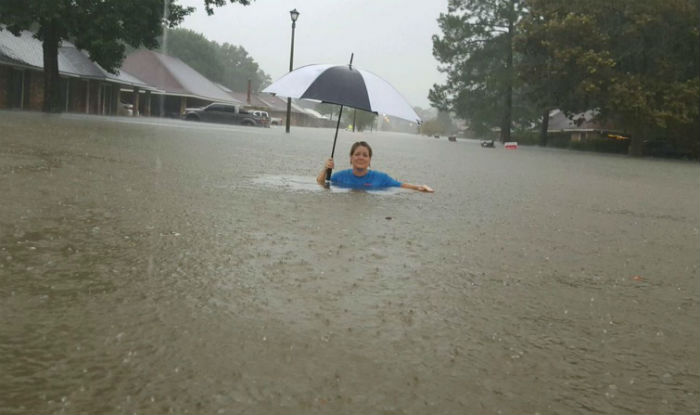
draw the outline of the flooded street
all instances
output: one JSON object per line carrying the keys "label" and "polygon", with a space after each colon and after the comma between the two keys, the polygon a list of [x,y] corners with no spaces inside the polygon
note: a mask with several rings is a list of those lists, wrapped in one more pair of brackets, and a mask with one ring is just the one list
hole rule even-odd
{"label": "flooded street", "polygon": [[336,150],[336,168],[347,168],[350,143],[364,138],[375,148],[371,166],[405,182],[430,185],[436,192],[430,195],[401,189],[373,192],[326,190],[313,181],[332,148],[332,129],[282,128],[261,129],[160,119],[131,119],[0,112],[0,413],[161,413],[234,414],[317,413],[448,414],[699,413],[700,397],[700,164],[524,147],[514,151],[480,148],[478,141],[437,139],[404,134],[341,132]]}

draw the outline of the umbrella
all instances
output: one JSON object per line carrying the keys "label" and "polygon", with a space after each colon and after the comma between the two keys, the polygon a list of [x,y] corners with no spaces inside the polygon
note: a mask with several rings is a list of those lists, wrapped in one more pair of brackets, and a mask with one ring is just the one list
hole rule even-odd
{"label": "umbrella", "polygon": [[[291,98],[315,100],[340,105],[340,111],[338,117],[331,155],[333,157],[336,144],[342,109],[346,106],[378,114],[386,114],[417,123],[422,121],[409,104],[393,86],[373,73],[352,66],[353,55],[351,55],[350,63],[346,65],[318,64],[307,65],[290,72],[266,88],[262,92]],[[330,180],[331,169],[327,169],[326,180]]]}

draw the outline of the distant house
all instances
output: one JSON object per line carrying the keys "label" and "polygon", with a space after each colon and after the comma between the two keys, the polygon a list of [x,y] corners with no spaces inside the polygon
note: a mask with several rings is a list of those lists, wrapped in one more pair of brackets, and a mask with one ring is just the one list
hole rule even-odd
{"label": "distant house", "polygon": [[629,135],[615,128],[613,124],[602,122],[596,119],[598,113],[592,109],[569,117],[560,110],[556,109],[550,112],[548,128],[549,145],[560,147],[567,147],[599,150],[603,151],[626,152],[629,144]]}
{"label": "distant house", "polygon": [[587,139],[596,138],[610,134],[625,136],[620,132],[615,129],[610,123],[602,123],[596,119],[597,113],[598,112],[591,110],[568,117],[561,110],[555,109],[549,115],[548,133],[563,133],[569,138],[571,142],[581,142]]}
{"label": "distant house", "polygon": [[[122,64],[123,68],[161,91],[157,93],[155,99],[148,105],[152,114],[161,116],[178,117],[183,113],[187,107],[198,107],[206,105],[212,102],[221,102],[242,105],[242,102],[234,98],[217,85],[177,58],[149,50],[138,50],[127,56]],[[139,108],[144,107],[140,103]]]}
{"label": "distant house", "polygon": [[[287,100],[279,97],[268,94],[261,94],[257,97],[262,103],[268,107],[271,117],[280,119],[281,125],[286,125],[287,109]],[[306,116],[303,109],[292,101],[290,112],[290,125],[305,125],[306,121]]]}
{"label": "distant house", "polygon": [[[290,115],[291,116],[290,123],[292,125],[314,127],[335,127],[335,123],[315,110],[308,108],[301,104],[303,100],[296,102],[292,99]],[[268,103],[272,109],[272,113],[276,114],[275,116],[282,119],[282,123],[286,123],[287,99],[269,94],[261,94],[257,96],[260,101]]]}
{"label": "distant house", "polygon": [[[65,111],[109,115],[118,113],[122,91],[129,92],[135,89],[151,92],[157,90],[125,71],[115,75],[108,72],[90,59],[86,52],[77,49],[71,42],[64,41],[58,51],[58,60],[61,96]],[[33,37],[32,32],[24,31],[18,37],[3,29],[0,33],[0,109],[41,110],[43,106],[44,88],[43,51],[41,42]]]}

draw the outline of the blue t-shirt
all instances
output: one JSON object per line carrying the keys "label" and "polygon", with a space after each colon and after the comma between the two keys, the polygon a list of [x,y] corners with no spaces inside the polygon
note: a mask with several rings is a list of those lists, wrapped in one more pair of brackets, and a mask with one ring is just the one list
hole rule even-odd
{"label": "blue t-shirt", "polygon": [[331,177],[331,183],[339,186],[360,189],[374,189],[390,187],[400,187],[402,183],[397,181],[385,173],[373,170],[369,170],[364,176],[355,176],[352,169],[348,169],[333,173]]}

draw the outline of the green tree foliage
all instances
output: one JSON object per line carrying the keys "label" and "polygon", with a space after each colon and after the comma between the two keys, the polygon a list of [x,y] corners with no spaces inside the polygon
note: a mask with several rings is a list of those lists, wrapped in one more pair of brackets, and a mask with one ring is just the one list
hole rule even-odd
{"label": "green tree foliage", "polygon": [[433,54],[441,64],[440,70],[448,75],[444,85],[434,85],[429,94],[429,98],[433,106],[441,110],[454,112],[458,117],[468,120],[474,130],[485,133],[494,126],[501,126],[501,140],[509,140],[513,114],[513,40],[516,24],[523,12],[522,3],[516,0],[449,0],[448,13],[439,15],[438,22],[443,36],[433,35]]}
{"label": "green tree foliage", "polygon": [[[210,17],[214,12],[213,7],[220,7],[226,5],[226,0],[204,0],[205,4],[205,8],[207,12]],[[245,6],[249,5],[253,0],[229,0],[233,4],[238,3]]]}
{"label": "green tree foliage", "polygon": [[44,103],[43,110],[47,112],[59,112],[62,107],[60,100],[58,62],[58,49],[62,40],[70,40],[79,48],[87,51],[93,60],[109,71],[114,72],[119,68],[125,52],[125,43],[137,47],[141,45],[148,47],[156,47],[156,37],[161,34],[163,25],[175,26],[193,9],[174,4],[174,0],[1,0],[0,5],[0,23],[5,24],[8,30],[17,35],[23,30],[33,30],[37,39],[42,41],[44,68]]}
{"label": "green tree foliage", "polygon": [[529,0],[529,14],[522,22],[517,48],[527,57],[520,66],[521,80],[528,83],[531,96],[543,109],[557,107],[569,113],[590,109],[598,110],[600,119],[610,121],[632,134],[631,154],[640,155],[642,139],[671,138],[698,151],[700,80],[700,50],[698,40],[698,2],[693,0],[591,0],[584,2],[573,2],[566,0]]}
{"label": "green tree foliage", "polygon": [[344,107],[342,113],[341,125],[349,125],[356,132],[361,132],[371,127],[376,120],[377,115],[373,113],[348,107]]}
{"label": "green tree foliage", "polygon": [[368,129],[372,129],[376,122],[377,116],[375,113],[368,112],[360,110],[356,110],[357,112],[356,116],[354,117],[355,121],[355,125],[356,131],[360,132]]}
{"label": "green tree foliage", "polygon": [[243,47],[224,43],[221,47],[225,69],[224,68],[222,83],[232,89],[238,91],[246,90],[248,80],[252,80],[252,90],[259,91],[271,83],[271,77],[260,69],[258,65]]}
{"label": "green tree foliage", "polygon": [[449,113],[445,111],[439,111],[438,116],[433,119],[425,121],[420,127],[421,133],[427,135],[431,136],[436,135],[449,135],[456,131]]}
{"label": "green tree foliage", "polygon": [[250,79],[253,91],[259,91],[271,82],[270,76],[263,72],[243,47],[231,45],[227,43],[221,45],[216,42],[207,40],[203,35],[184,29],[174,29],[167,32],[167,53],[180,59],[212,81],[220,83],[234,91],[243,92],[247,90],[247,84]]}

